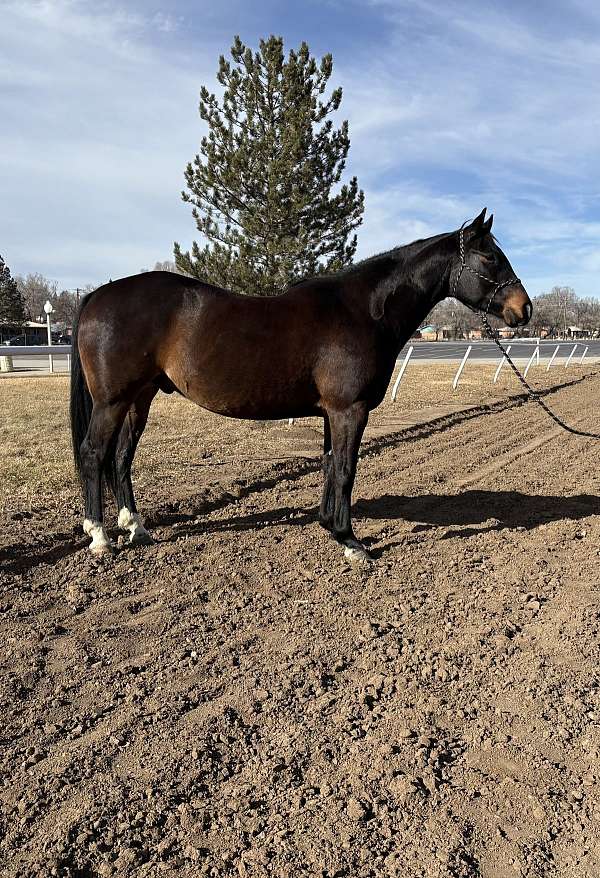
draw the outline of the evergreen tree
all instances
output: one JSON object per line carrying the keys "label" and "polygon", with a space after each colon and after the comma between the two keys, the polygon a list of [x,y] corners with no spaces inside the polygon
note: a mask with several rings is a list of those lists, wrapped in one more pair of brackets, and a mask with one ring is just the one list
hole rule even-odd
{"label": "evergreen tree", "polygon": [[202,139],[200,153],[186,168],[185,175],[188,191],[181,194],[184,201],[191,203],[198,230],[210,242],[202,248],[194,241],[190,254],[173,245],[178,270],[241,293],[277,295],[293,280],[319,272],[336,270],[350,263],[357,247],[354,231],[361,222],[365,199],[354,176],[347,184],[339,185],[350,146],[347,121],[335,130],[330,115],[339,109],[343,93],[339,87],[327,97],[325,93],[332,70],[332,56],[327,53],[318,65],[305,42],[285,58],[282,38],[273,36],[260,42],[259,51],[254,53],[236,35],[231,51],[233,63],[220,56],[217,78],[224,90],[221,102],[203,86],[199,113],[208,126],[208,134]]}
{"label": "evergreen tree", "polygon": [[26,321],[26,315],[24,302],[15,280],[13,279],[9,268],[0,255],[0,323],[17,326],[21,326]]}

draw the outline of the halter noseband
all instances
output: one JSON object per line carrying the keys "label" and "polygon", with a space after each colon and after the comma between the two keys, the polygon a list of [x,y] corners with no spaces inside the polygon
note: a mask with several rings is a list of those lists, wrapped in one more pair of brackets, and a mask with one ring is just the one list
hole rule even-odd
{"label": "halter noseband", "polygon": [[476,307],[465,303],[472,311],[479,312],[485,325],[487,322],[487,316],[492,303],[497,293],[506,286],[521,282],[519,278],[515,277],[499,283],[482,274],[467,264],[464,240],[464,228],[459,229],[459,246],[460,268],[454,281],[451,296],[455,297],[456,292],[459,280],[464,270],[493,285],[489,295],[485,308]]}

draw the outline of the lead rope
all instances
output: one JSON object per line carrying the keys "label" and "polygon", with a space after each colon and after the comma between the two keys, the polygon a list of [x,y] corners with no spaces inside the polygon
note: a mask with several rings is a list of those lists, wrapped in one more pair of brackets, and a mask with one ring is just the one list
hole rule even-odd
{"label": "lead rope", "polygon": [[600,440],[600,434],[579,430],[567,424],[553,412],[536,391],[530,386],[498,339],[497,332],[492,329],[488,319],[489,310],[496,295],[504,286],[520,282],[518,278],[513,278],[502,283],[497,283],[476,271],[466,263],[463,228],[460,228],[459,242],[461,265],[453,285],[452,297],[454,296],[460,276],[465,269],[480,278],[495,286],[489,296],[485,310],[478,312],[485,331],[488,337],[498,348],[525,389],[530,399],[534,400],[554,422],[566,431],[574,435]]}

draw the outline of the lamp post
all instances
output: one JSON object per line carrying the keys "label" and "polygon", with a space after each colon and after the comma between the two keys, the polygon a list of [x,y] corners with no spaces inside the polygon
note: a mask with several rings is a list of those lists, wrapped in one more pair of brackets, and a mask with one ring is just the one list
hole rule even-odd
{"label": "lamp post", "polygon": [[[50,320],[50,316],[54,309],[50,301],[48,299],[44,305],[44,312],[46,313],[47,327],[47,333],[48,345],[52,346],[51,324]],[[49,369],[52,374],[53,372],[53,358],[52,354],[49,354]]]}

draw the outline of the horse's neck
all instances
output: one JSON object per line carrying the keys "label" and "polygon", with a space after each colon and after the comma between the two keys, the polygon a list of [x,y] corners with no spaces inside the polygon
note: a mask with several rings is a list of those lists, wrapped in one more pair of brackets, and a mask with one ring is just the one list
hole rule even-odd
{"label": "horse's neck", "polygon": [[407,340],[424,320],[435,305],[448,295],[450,263],[455,248],[452,241],[437,242],[425,250],[412,260],[408,260],[398,278],[398,288],[390,297],[385,310],[385,319],[399,347],[403,346]]}

